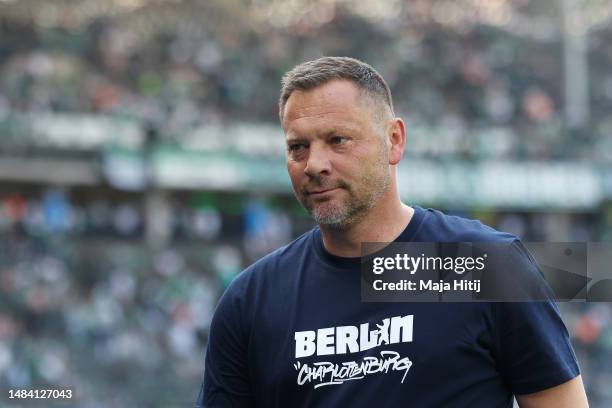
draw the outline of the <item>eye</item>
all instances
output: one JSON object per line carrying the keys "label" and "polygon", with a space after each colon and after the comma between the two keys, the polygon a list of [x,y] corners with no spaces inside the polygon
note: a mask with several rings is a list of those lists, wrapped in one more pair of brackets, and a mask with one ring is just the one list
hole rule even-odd
{"label": "eye", "polygon": [[350,139],[348,137],[340,136],[332,136],[330,139],[330,143],[334,144],[335,145],[339,145],[343,144]]}
{"label": "eye", "polygon": [[290,143],[287,147],[288,151],[291,152],[295,153],[301,151],[307,147],[306,144],[302,143]]}

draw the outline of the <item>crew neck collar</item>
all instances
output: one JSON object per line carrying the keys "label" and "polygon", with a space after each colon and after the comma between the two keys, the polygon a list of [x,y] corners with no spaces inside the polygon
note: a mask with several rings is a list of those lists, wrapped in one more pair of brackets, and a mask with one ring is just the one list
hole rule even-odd
{"label": "crew neck collar", "polygon": [[[343,257],[332,254],[325,249],[320,229],[318,226],[313,229],[313,235],[315,255],[323,262],[332,267],[340,269],[352,269],[360,267],[361,257]],[[393,242],[408,242],[412,241],[422,223],[425,214],[425,210],[418,206],[412,206],[414,213],[410,221],[406,227]]]}

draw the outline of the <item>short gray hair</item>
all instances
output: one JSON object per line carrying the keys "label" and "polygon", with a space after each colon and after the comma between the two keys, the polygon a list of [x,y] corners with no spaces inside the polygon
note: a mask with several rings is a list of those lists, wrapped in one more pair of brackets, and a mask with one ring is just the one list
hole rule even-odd
{"label": "short gray hair", "polygon": [[371,96],[376,97],[384,102],[393,114],[393,105],[391,93],[388,85],[381,75],[370,65],[354,58],[346,57],[324,57],[299,64],[285,74],[281,81],[281,92],[279,100],[279,116],[282,123],[286,102],[294,91],[308,91],[335,79],[342,79],[351,81],[359,88]]}

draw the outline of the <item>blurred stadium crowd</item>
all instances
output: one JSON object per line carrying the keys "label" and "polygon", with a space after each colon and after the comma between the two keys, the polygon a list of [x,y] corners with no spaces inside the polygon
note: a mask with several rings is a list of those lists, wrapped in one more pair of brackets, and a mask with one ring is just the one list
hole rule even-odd
{"label": "blurred stadium crowd", "polygon": [[[571,162],[586,165],[606,181],[612,173],[612,31],[608,2],[572,2],[584,18],[564,31],[562,1],[420,1],[362,5],[358,1],[223,2],[118,0],[67,5],[66,1],[0,1],[0,341],[0,389],[67,385],[75,387],[80,407],[173,407],[193,404],[201,380],[208,327],[215,303],[230,279],[249,263],[308,229],[312,224],[294,200],[287,183],[262,187],[232,179],[222,166],[206,178],[211,165],[204,156],[201,167],[167,178],[154,165],[161,151],[179,151],[180,163],[207,152],[240,161],[252,156],[281,167],[250,167],[248,171],[266,178],[283,177],[283,143],[276,110],[280,76],[297,62],[323,55],[349,55],[368,61],[386,77],[393,91],[397,114],[408,120],[408,157],[444,162],[509,161],[513,163]],[[501,209],[485,204],[458,207],[432,202],[414,204],[436,206],[456,214],[472,217],[529,241],[612,241],[612,193],[593,204],[563,210],[515,205]],[[560,304],[578,354],[592,408],[612,404],[612,307],[605,303]],[[584,58],[588,61],[585,105],[568,111],[565,57],[568,35],[588,37]]]}
{"label": "blurred stadium crowd", "polygon": [[[211,7],[206,15],[190,16],[188,6],[181,12],[163,9],[154,15],[97,18],[84,26],[76,25],[76,17],[55,10],[23,20],[7,20],[2,25],[0,116],[4,133],[19,133],[18,118],[25,114],[28,119],[52,113],[83,113],[135,119],[145,129],[154,129],[161,142],[178,142],[198,127],[231,122],[275,122],[279,76],[296,62],[322,55],[355,55],[373,63],[385,75],[394,93],[397,113],[409,118],[409,123],[426,125],[430,134],[452,133],[448,146],[408,152],[412,155],[459,155],[471,159],[501,158],[524,159],[584,158],[612,162],[612,75],[609,69],[612,57],[611,34],[608,24],[589,31],[590,117],[569,128],[563,118],[563,45],[560,29],[552,22],[533,33],[516,32],[502,27],[465,22],[460,28],[446,27],[434,11],[429,24],[404,14],[372,21],[339,6],[320,17],[328,22],[302,18],[289,27],[274,27],[273,21],[257,23],[253,18],[232,25],[210,11],[224,12]],[[31,139],[15,137],[14,143],[37,143]]]}

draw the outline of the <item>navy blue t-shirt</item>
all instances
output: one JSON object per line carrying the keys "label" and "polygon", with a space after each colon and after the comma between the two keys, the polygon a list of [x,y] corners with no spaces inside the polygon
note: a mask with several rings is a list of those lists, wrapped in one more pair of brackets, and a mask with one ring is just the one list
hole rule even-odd
{"label": "navy blue t-shirt", "polygon": [[[213,318],[205,361],[204,381],[197,399],[197,407],[289,407],[312,406],[334,407],[359,406],[394,407],[402,405],[417,407],[512,407],[512,394],[529,394],[561,384],[577,376],[579,369],[566,329],[554,302],[492,303],[367,303],[361,301],[359,258],[341,258],[328,253],[323,246],[320,229],[314,228],[291,243],[262,258],[237,276],[220,300]],[[509,249],[524,259],[524,269],[538,276],[538,267],[517,238],[474,221],[447,215],[435,210],[416,207],[412,220],[396,241],[401,242],[466,242],[507,241]]]}

